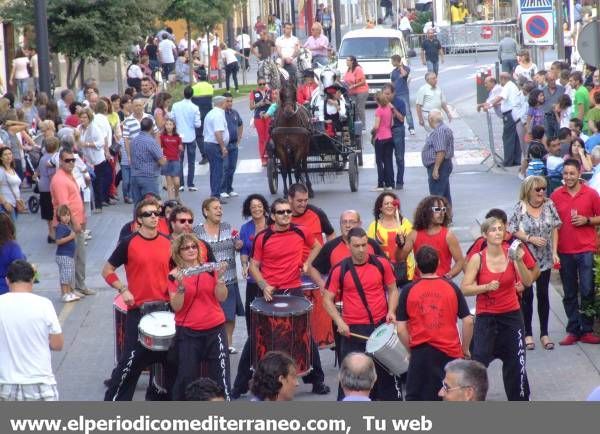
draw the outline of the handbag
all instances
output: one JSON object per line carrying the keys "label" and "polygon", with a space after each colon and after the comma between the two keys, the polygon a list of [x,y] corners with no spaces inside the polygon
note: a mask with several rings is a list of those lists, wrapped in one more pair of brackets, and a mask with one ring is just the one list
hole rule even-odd
{"label": "handbag", "polygon": [[16,204],[15,205],[15,209],[18,214],[24,214],[28,213],[28,209],[25,204],[23,200],[18,198],[8,180],[8,178],[6,172],[4,172],[4,174],[5,180],[10,191],[15,200]]}

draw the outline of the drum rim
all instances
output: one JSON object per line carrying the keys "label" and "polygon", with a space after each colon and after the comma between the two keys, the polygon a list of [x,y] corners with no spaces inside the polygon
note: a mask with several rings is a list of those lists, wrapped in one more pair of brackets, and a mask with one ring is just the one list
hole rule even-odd
{"label": "drum rim", "polygon": [[[366,343],[365,348],[366,351],[371,354],[375,354],[378,351],[385,346],[385,344],[389,341],[393,334],[398,334],[394,333],[395,327],[392,323],[386,323],[381,325],[374,329]],[[369,350],[375,342],[374,337],[372,340],[372,336],[380,329],[389,329],[392,331],[392,335],[388,336],[388,337],[378,349],[374,350]]]}
{"label": "drum rim", "polygon": [[[262,314],[264,316],[282,317],[299,316],[303,316],[309,313],[313,309],[313,304],[308,300],[304,297],[302,297],[291,295],[280,295],[278,294],[273,296],[273,301],[267,302],[264,297],[257,297],[250,303],[250,307],[251,313],[254,312],[258,314]],[[272,312],[260,309],[257,305],[259,303],[267,303],[267,305],[272,304],[276,298],[280,298],[282,297],[287,297],[292,298],[297,300],[301,303],[306,303],[306,309],[301,311],[287,312]]]}

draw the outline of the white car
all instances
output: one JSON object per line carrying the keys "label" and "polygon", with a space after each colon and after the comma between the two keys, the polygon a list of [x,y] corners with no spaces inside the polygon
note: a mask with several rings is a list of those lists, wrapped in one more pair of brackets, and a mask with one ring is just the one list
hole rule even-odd
{"label": "white car", "polygon": [[390,77],[393,67],[390,59],[392,55],[399,54],[407,63],[407,50],[402,32],[397,30],[386,28],[374,28],[372,29],[363,29],[347,32],[342,39],[339,50],[337,66],[342,79],[347,69],[345,59],[351,55],[355,56],[359,64],[364,71],[371,96],[380,91],[384,84],[390,82]]}

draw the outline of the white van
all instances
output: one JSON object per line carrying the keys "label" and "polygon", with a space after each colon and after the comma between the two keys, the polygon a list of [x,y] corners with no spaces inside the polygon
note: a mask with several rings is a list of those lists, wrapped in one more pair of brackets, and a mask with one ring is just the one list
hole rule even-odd
{"label": "white van", "polygon": [[407,51],[402,32],[397,30],[386,28],[375,28],[371,29],[363,29],[347,32],[342,39],[339,50],[337,66],[342,78],[347,69],[345,59],[351,55],[355,56],[359,64],[364,71],[371,96],[381,90],[384,84],[390,82],[390,75],[393,69],[390,59],[392,55],[399,54],[406,62],[407,56]]}

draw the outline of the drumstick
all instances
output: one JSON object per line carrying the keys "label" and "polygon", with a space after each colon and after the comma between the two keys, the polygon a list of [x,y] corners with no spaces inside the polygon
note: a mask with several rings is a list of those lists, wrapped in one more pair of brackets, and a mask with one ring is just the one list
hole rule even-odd
{"label": "drumstick", "polygon": [[365,340],[369,340],[369,337],[359,334],[350,332],[349,335],[357,338]]}

